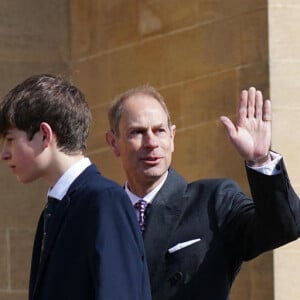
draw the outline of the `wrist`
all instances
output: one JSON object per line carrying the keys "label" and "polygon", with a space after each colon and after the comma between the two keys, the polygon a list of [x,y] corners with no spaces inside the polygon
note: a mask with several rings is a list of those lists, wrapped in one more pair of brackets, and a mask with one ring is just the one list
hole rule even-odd
{"label": "wrist", "polygon": [[271,161],[270,151],[268,151],[266,155],[257,158],[253,160],[246,160],[247,165],[251,167],[258,167],[262,166],[267,163]]}

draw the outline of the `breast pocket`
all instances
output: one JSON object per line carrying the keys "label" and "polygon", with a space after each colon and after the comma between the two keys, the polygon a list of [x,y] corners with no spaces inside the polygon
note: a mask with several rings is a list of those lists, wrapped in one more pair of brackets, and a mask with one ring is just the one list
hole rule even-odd
{"label": "breast pocket", "polygon": [[171,285],[179,284],[180,282],[185,283],[189,282],[189,281],[198,270],[200,266],[204,259],[207,252],[207,245],[206,240],[202,239],[197,242],[183,248],[172,253],[167,253],[166,257],[167,265],[168,280]]}

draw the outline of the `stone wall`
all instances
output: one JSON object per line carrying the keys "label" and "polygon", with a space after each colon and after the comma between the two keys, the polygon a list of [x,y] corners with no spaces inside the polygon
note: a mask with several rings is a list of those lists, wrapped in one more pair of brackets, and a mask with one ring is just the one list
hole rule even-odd
{"label": "stone wall", "polygon": [[[269,61],[270,67],[270,92],[273,105],[273,147],[283,154],[289,171],[291,181],[297,192],[300,196],[300,157],[299,153],[300,139],[299,123],[300,115],[300,87],[299,83],[300,79],[300,27],[299,23],[300,13],[300,3],[296,0],[271,0],[269,3],[269,25],[270,29],[269,38],[270,57]],[[300,298],[299,270],[300,266],[300,240],[274,251],[274,278],[275,300],[295,300]]]}
{"label": "stone wall", "polygon": [[[29,76],[38,73],[52,73],[64,76],[69,76],[69,12],[68,1],[63,0],[45,1],[35,0],[17,1],[3,0],[0,3],[0,97],[4,96],[9,90]],[[27,300],[27,294],[33,238],[37,222],[41,211],[45,203],[46,187],[44,183],[39,181],[33,184],[23,185],[16,180],[6,165],[1,162],[0,167],[0,288],[0,300]]]}

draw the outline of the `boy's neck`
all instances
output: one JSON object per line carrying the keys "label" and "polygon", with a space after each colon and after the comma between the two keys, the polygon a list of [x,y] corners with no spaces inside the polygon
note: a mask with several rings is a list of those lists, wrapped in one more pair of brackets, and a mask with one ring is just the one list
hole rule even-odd
{"label": "boy's neck", "polygon": [[55,184],[64,173],[73,165],[83,158],[85,158],[83,154],[68,155],[61,152],[60,155],[56,156],[54,161],[51,164],[49,172],[47,172],[45,180],[51,185],[49,186],[54,186]]}

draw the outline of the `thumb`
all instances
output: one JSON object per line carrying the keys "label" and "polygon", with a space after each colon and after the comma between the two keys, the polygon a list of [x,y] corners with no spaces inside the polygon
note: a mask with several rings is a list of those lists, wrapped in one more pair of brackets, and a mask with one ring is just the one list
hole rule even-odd
{"label": "thumb", "polygon": [[227,117],[225,116],[221,116],[220,119],[221,122],[224,126],[226,130],[228,135],[230,138],[234,138],[236,135],[236,129],[234,125],[231,120]]}

